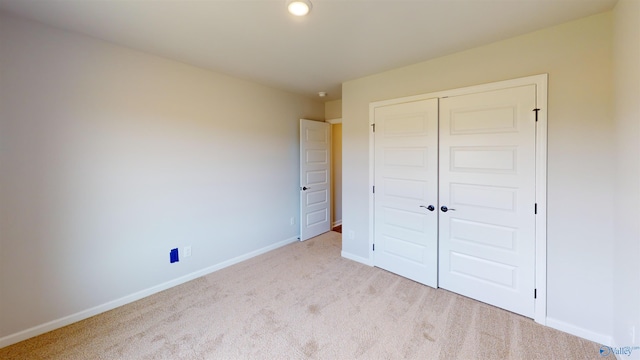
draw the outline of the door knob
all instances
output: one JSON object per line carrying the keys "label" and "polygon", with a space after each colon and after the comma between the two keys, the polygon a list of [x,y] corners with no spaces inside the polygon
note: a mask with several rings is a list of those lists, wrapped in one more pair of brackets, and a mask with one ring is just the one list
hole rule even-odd
{"label": "door knob", "polygon": [[424,208],[430,211],[434,211],[435,209],[436,208],[432,205],[427,206],[421,205],[419,206],[422,208]]}
{"label": "door knob", "polygon": [[440,208],[442,212],[453,211],[455,211],[455,209],[451,208],[451,209],[446,206],[441,206],[441,208]]}
{"label": "door knob", "polygon": [[302,189],[304,191],[305,191],[307,190],[312,188],[304,186]]}

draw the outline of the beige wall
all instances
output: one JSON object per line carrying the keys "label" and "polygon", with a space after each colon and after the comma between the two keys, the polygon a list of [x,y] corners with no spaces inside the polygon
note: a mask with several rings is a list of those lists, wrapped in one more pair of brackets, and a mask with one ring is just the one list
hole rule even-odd
{"label": "beige wall", "polygon": [[343,88],[343,230],[346,235],[353,231],[354,238],[343,236],[343,255],[366,262],[370,258],[369,239],[369,142],[368,107],[371,102],[545,73],[549,73],[548,146],[548,289],[548,325],[602,342],[611,341],[613,306],[612,292],[613,178],[614,165],[611,160],[614,156],[612,106],[612,55],[611,44],[612,14],[609,12],[466,51],[344,83]]}
{"label": "beige wall", "polygon": [[334,101],[329,101],[325,103],[325,114],[326,120],[330,120],[343,118],[342,117],[342,100],[332,100]]}
{"label": "beige wall", "polygon": [[[290,225],[290,217],[299,217],[299,118],[324,120],[324,104],[285,92],[26,21],[14,20],[0,14],[0,229],[0,346],[118,305],[297,239],[299,227]],[[169,249],[191,245],[194,255],[175,264],[169,264]]]}
{"label": "beige wall", "polygon": [[[615,134],[617,165],[615,187],[616,191],[615,202],[614,271],[614,328],[615,342],[617,346],[640,345],[640,2],[633,0],[620,0],[614,10],[614,87]],[[635,352],[635,358],[640,359],[640,352]]]}

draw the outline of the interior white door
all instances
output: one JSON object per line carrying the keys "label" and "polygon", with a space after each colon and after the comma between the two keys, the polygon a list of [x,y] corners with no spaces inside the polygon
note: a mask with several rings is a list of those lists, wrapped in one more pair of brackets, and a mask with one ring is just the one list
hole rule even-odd
{"label": "interior white door", "polygon": [[374,246],[374,265],[432,287],[437,287],[437,228],[438,174],[438,99],[431,99],[375,108],[375,141]]}
{"label": "interior white door", "polygon": [[535,84],[499,90],[440,99],[440,155],[439,166],[440,196],[439,233],[439,286],[452,291],[528,317],[534,317],[535,233],[535,127],[536,89]]}
{"label": "interior white door", "polygon": [[326,232],[330,231],[331,222],[330,213],[330,172],[331,124],[323,122],[301,119],[300,124],[300,240],[306,240]]}

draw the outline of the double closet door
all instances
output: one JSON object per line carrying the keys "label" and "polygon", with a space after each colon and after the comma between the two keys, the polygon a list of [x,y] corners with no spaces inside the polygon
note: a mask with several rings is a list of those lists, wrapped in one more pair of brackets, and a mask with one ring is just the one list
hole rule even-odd
{"label": "double closet door", "polygon": [[432,287],[439,287],[530,317],[534,315],[535,263],[536,100],[536,85],[526,85],[497,90],[394,104],[374,108],[375,133],[374,138],[374,265]]}

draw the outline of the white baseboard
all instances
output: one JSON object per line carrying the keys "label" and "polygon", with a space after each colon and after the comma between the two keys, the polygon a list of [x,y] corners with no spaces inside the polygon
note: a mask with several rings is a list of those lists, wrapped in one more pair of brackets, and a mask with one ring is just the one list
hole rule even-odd
{"label": "white baseboard", "polygon": [[602,345],[608,346],[612,345],[613,340],[611,336],[591,331],[566,322],[551,318],[547,317],[546,321],[546,325],[549,327],[592,341]]}
{"label": "white baseboard", "polygon": [[332,228],[338,226],[342,225],[342,220],[337,220],[333,222],[332,227]]}
{"label": "white baseboard", "polygon": [[284,246],[299,241],[296,236],[237,257],[233,258],[203,269],[146,289],[74,314],[67,316],[0,338],[0,348],[2,348],[45,333],[91,317],[96,315],[133,302],[154,294],[187,282],[249,259]]}
{"label": "white baseboard", "polygon": [[344,251],[342,251],[341,254],[342,257],[351,260],[370,266],[373,266],[373,263],[371,259],[352,254]]}

